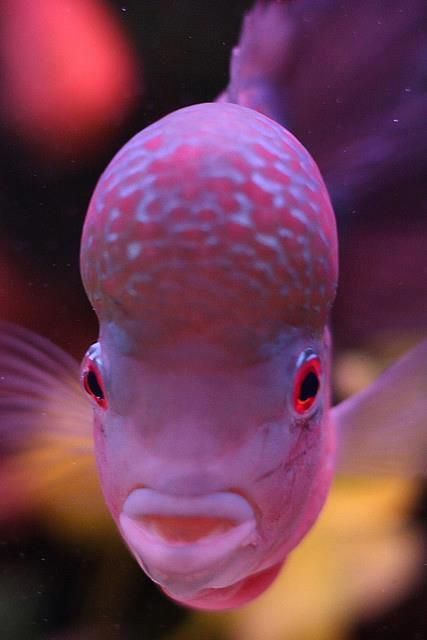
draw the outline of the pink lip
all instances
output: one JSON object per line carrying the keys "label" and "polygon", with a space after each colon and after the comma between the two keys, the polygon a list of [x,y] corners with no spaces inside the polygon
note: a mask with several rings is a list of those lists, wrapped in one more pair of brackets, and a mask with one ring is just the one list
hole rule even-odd
{"label": "pink lip", "polygon": [[162,573],[175,574],[185,574],[202,571],[225,559],[240,547],[255,543],[256,524],[254,513],[249,503],[241,496],[232,492],[218,492],[202,496],[186,497],[173,496],[145,488],[134,490],[125,501],[120,518],[120,526],[125,539],[140,562],[149,569],[154,568]]}

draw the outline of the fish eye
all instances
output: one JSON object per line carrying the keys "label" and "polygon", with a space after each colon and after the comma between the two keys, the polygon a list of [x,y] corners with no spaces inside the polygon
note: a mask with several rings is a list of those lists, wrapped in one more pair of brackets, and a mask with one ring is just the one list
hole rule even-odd
{"label": "fish eye", "polygon": [[302,353],[298,361],[298,369],[296,377],[294,392],[294,409],[300,415],[306,414],[314,405],[320,389],[321,365],[319,357],[310,349]]}
{"label": "fish eye", "polygon": [[95,359],[96,355],[92,346],[83,360],[81,372],[81,381],[83,388],[88,395],[100,408],[105,409],[107,408],[107,402],[105,393],[101,373]]}

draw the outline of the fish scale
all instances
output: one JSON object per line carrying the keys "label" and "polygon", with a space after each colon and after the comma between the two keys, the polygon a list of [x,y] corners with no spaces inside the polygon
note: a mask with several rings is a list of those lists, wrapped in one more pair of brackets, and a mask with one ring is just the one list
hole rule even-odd
{"label": "fish scale", "polygon": [[[337,275],[337,254],[334,216],[326,189],[315,164],[308,153],[292,135],[272,120],[252,110],[234,104],[201,104],[174,112],[137,135],[117,154],[99,181],[90,205],[84,228],[81,251],[82,277],[96,311],[111,317],[126,313],[139,320],[139,339],[152,342],[162,336],[198,332],[223,343],[225,337],[245,332],[255,342],[272,341],[285,326],[305,325],[318,330],[323,328],[335,294]],[[109,242],[103,229],[114,236]],[[318,282],[328,284],[319,290]],[[111,210],[116,214],[111,222]]]}

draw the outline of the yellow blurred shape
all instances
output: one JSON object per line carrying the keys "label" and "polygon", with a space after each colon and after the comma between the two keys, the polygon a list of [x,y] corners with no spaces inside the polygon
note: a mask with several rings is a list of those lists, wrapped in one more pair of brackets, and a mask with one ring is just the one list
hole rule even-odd
{"label": "yellow blurred shape", "polygon": [[[33,513],[42,518],[46,525],[56,534],[68,539],[87,540],[96,540],[105,535],[115,533],[112,521],[103,500],[93,454],[85,449],[90,442],[75,438],[60,437],[51,439],[33,442],[30,448],[16,455],[3,465],[1,476],[4,489],[0,502],[0,510],[3,514],[8,510],[13,513],[15,507],[26,515]],[[84,453],[77,453],[81,444]]]}
{"label": "yellow blurred shape", "polygon": [[367,479],[340,479],[336,481],[327,504],[316,526],[292,554],[278,578],[270,589],[256,601],[238,610],[221,614],[196,614],[188,625],[176,636],[175,640],[202,638],[219,640],[342,640],[347,637],[353,621],[371,616],[399,599],[416,578],[418,568],[422,563],[422,544],[417,532],[405,524],[418,495],[417,483],[395,478]]}

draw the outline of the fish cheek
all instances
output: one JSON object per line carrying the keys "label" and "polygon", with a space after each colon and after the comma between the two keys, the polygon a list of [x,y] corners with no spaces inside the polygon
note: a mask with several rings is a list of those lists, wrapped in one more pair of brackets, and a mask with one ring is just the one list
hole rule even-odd
{"label": "fish cheek", "polygon": [[327,463],[327,448],[328,436],[319,414],[317,422],[295,422],[291,430],[300,430],[292,448],[281,465],[270,474],[258,479],[255,498],[262,507],[262,531],[266,541],[269,555],[281,560],[294,548],[313,524],[325,499],[330,482],[322,471]]}
{"label": "fish cheek", "polygon": [[106,442],[105,423],[98,410],[94,412],[93,433],[95,453],[96,462],[101,486],[105,500],[110,511],[112,511],[109,498],[110,493],[108,490],[108,461],[106,449]]}
{"label": "fish cheek", "polygon": [[327,498],[334,474],[335,446],[335,432],[326,415],[320,412],[320,416],[326,416],[315,425],[311,425],[307,430],[304,445],[300,455],[296,456],[294,469],[295,479],[292,494],[292,500],[298,507],[298,512],[295,516],[295,526],[290,541],[290,549],[296,546],[310,530],[316,521]]}
{"label": "fish cheek", "polygon": [[94,427],[93,431],[96,462],[101,486],[105,501],[108,508],[114,519],[118,521],[121,507],[120,506],[123,500],[121,485],[121,481],[122,475],[118,473],[117,464],[117,456],[112,452],[113,447],[111,441],[111,431],[108,427],[108,413],[95,410],[94,415]]}

